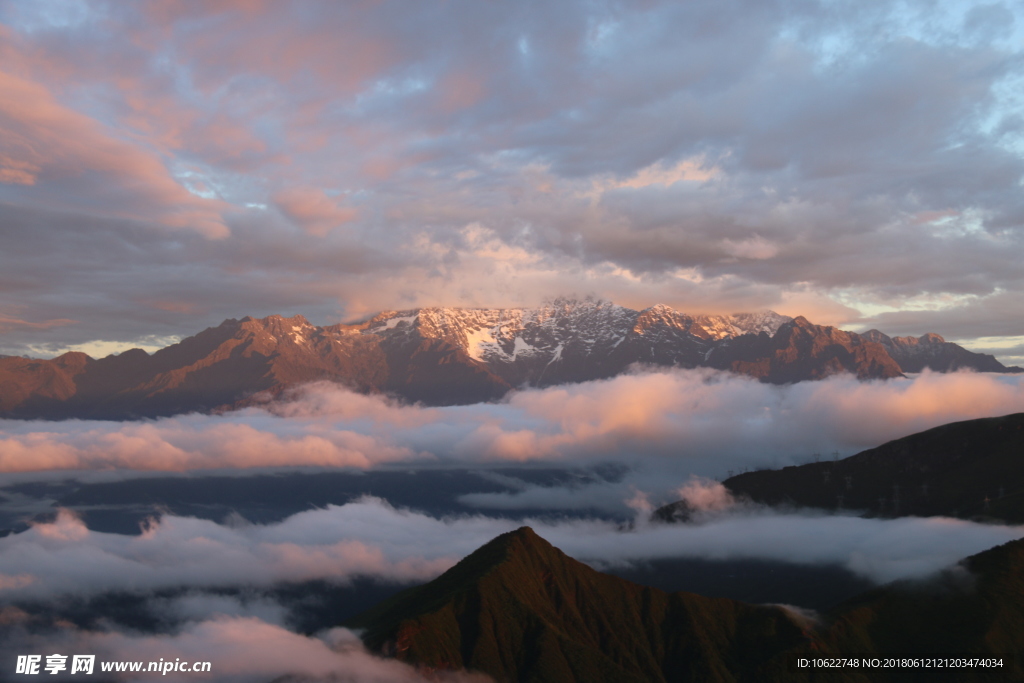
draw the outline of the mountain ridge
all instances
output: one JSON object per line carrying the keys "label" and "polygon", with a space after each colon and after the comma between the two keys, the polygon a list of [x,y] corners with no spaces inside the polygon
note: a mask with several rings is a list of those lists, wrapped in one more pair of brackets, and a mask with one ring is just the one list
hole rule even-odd
{"label": "mountain ridge", "polygon": [[784,609],[683,593],[670,594],[598,572],[559,551],[526,526],[494,538],[433,582],[403,592],[349,621],[348,627],[363,629],[363,640],[370,649],[435,671],[465,669],[481,671],[500,681],[637,681],[701,680],[712,681],[755,680],[776,652],[804,643],[803,630]]}
{"label": "mountain ridge", "polygon": [[[638,311],[604,301],[558,299],[542,307],[506,309],[426,308],[383,312],[358,323],[314,326],[304,316],[230,319],[150,354],[138,348],[97,360],[73,351],[49,360],[0,357],[0,416],[51,419],[75,417],[125,419],[227,409],[244,405],[260,394],[278,395],[291,386],[318,380],[334,381],[364,393],[383,392],[407,401],[434,405],[465,404],[499,399],[512,389],[527,386],[540,387],[614,377],[636,364],[689,368],[712,367],[779,383],[818,379],[845,371],[863,379],[897,378],[905,371],[887,350],[886,335],[859,335],[770,312],[724,316],[691,316],[661,304]],[[956,356],[958,369],[976,363],[1009,371],[992,358],[944,342],[929,344]]]}
{"label": "mountain ridge", "polygon": [[[343,624],[360,631],[369,650],[412,664],[429,674],[458,670],[480,671],[499,681],[577,682],[774,681],[1018,681],[1023,673],[1019,654],[1024,642],[1024,540],[1012,541],[967,558],[930,578],[878,586],[813,617],[781,605],[758,605],[682,592],[668,593],[599,572],[561,552],[526,526],[493,538],[435,580],[396,594]],[[798,657],[892,657],[1002,657],[1002,665],[996,669],[798,668]]]}
{"label": "mountain ridge", "polygon": [[[900,516],[947,516],[1015,524],[1024,523],[1024,474],[1019,465],[1019,456],[1024,450],[1024,412],[1009,415],[953,422],[887,442],[843,459],[819,461],[780,469],[748,472],[729,477],[722,483],[734,497],[762,504],[805,507],[833,511],[860,512],[866,516],[890,518]],[[658,508],[653,517],[668,522],[685,520],[690,513],[684,500]]]}

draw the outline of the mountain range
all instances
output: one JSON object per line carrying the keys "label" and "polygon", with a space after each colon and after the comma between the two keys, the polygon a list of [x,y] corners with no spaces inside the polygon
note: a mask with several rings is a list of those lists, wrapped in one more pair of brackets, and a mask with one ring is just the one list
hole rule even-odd
{"label": "mountain range", "polygon": [[887,336],[876,330],[858,334],[768,312],[722,316],[694,316],[660,305],[637,311],[603,301],[559,299],[539,308],[517,309],[430,308],[383,312],[361,323],[314,326],[302,316],[231,319],[151,354],[137,348],[97,360],[75,351],[47,360],[0,356],[0,416],[53,419],[70,417],[124,419],[239,407],[259,395],[276,395],[293,386],[320,379],[336,382],[362,392],[384,392],[406,401],[437,405],[472,403],[498,399],[512,389],[611,378],[636,364],[728,370],[773,383],[804,381],[847,371],[863,379],[890,378],[927,368],[943,372],[963,368],[999,372],[1019,372],[1021,368],[1006,368],[990,355],[973,353],[932,333],[918,338]]}
{"label": "mountain range", "polygon": [[[345,623],[360,630],[370,650],[416,665],[428,673],[465,669],[483,672],[500,683],[511,681],[611,683],[689,681],[999,681],[1022,680],[1020,655],[1024,642],[1024,541],[1014,541],[973,556],[929,580],[900,582],[868,591],[818,616],[781,606],[752,604],[684,592],[668,593],[603,574],[565,555],[526,526],[493,539],[433,582],[403,591]],[[798,657],[883,656],[897,653],[903,656],[1005,656],[1001,667],[990,669],[799,669]]]}

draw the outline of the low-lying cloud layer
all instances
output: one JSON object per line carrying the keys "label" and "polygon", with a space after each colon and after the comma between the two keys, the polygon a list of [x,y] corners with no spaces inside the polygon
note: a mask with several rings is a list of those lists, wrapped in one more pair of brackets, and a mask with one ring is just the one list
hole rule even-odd
{"label": "low-lying cloud layer", "polygon": [[677,370],[630,374],[603,381],[516,392],[501,403],[435,408],[400,405],[328,384],[309,385],[270,407],[220,415],[190,415],[139,423],[72,421],[53,423],[5,421],[0,439],[0,473],[58,470],[118,470],[163,471],[312,466],[365,468],[399,462],[446,463],[615,462],[674,474],[676,486],[692,474],[721,477],[730,469],[788,464],[808,460],[812,454],[837,451],[845,455],[947,422],[1024,411],[1024,377],[968,373],[940,374],[927,372],[909,379],[863,382],[848,376],[778,387],[722,372]]}
{"label": "low-lying cloud layer", "polygon": [[[93,675],[100,674],[102,662],[143,662],[141,673],[118,674],[118,680],[158,680],[176,683],[191,681],[217,681],[221,683],[262,683],[288,676],[287,680],[332,683],[425,683],[429,681],[446,681],[452,683],[486,683],[490,678],[478,674],[446,673],[425,677],[412,667],[392,659],[386,660],[368,653],[355,633],[343,628],[331,629],[315,637],[301,635],[255,617],[219,615],[204,620],[191,622],[175,634],[142,635],[117,631],[87,631],[67,627],[44,636],[23,634],[0,650],[6,662],[16,654],[43,654],[43,667],[49,654],[95,654],[96,658]],[[210,662],[209,672],[175,672],[171,667],[178,662],[189,665]],[[44,670],[47,679],[74,681],[84,674],[69,675],[69,670],[52,677]],[[146,672],[149,662],[169,663],[167,670],[160,673]]]}
{"label": "low-lying cloud layer", "polygon": [[345,583],[358,576],[390,582],[427,581],[499,534],[525,524],[568,554],[602,568],[666,558],[761,559],[808,564],[835,564],[876,582],[927,575],[979,551],[1024,536],[1024,528],[981,524],[943,518],[886,520],[819,514],[780,514],[760,509],[727,509],[706,513],[697,524],[648,524],[642,516],[630,531],[615,523],[589,519],[561,520],[516,520],[469,516],[442,519],[394,508],[379,499],[367,498],[352,503],[298,513],[278,524],[226,526],[203,520],[166,515],[138,536],[94,532],[69,513],[62,513],[54,522],[34,524],[29,530],[0,539],[0,598],[47,598],[65,594],[85,595],[114,590],[146,592],[173,587],[269,586],[279,582],[326,578]]}

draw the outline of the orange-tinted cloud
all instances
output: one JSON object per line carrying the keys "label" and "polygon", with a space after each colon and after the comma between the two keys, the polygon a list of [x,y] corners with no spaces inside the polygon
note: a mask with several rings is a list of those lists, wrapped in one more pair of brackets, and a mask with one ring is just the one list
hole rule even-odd
{"label": "orange-tinted cloud", "polygon": [[6,316],[0,315],[0,331],[13,328],[46,329],[54,327],[77,324],[79,321],[68,319],[53,319],[40,322],[32,322]]}
{"label": "orange-tinted cloud", "polygon": [[469,71],[460,71],[447,75],[438,87],[441,107],[446,113],[450,113],[469,108],[478,103],[484,96],[486,91],[484,79],[480,74]]}
{"label": "orange-tinted cloud", "polygon": [[648,371],[601,381],[516,392],[499,404],[429,408],[397,405],[377,396],[364,396],[326,382],[291,391],[283,402],[267,405],[269,412],[254,409],[217,416],[192,415],[140,423],[77,422],[52,424],[12,423],[0,439],[0,473],[58,469],[191,470],[287,466],[366,467],[399,461],[477,462],[483,460],[643,463],[672,470],[676,476],[722,476],[728,468],[790,464],[815,452],[839,451],[848,454],[948,422],[1024,411],[1024,377],[967,373],[925,373],[910,379],[864,382],[848,375],[784,386],[766,385],[749,378],[708,370]]}
{"label": "orange-tinted cloud", "polygon": [[34,194],[26,194],[49,204],[112,216],[155,221],[168,227],[194,230],[210,238],[222,238],[230,234],[220,214],[227,208],[224,203],[197,197],[173,180],[161,160],[141,148],[118,139],[100,123],[61,104],[41,85],[0,70],[0,178],[29,187]]}
{"label": "orange-tinted cloud", "polygon": [[374,437],[346,430],[312,430],[308,433],[295,436],[280,436],[249,425],[214,420],[208,424],[198,425],[189,421],[164,420],[157,423],[128,423],[115,430],[99,425],[73,435],[59,431],[30,433],[19,436],[9,435],[0,438],[0,472],[66,469],[102,469],[119,468],[168,471],[279,466],[368,467],[376,463],[417,458],[417,454],[407,448],[393,445]]}
{"label": "orange-tinted cloud", "polygon": [[320,188],[297,187],[280,191],[274,197],[275,204],[285,215],[308,234],[320,237],[326,236],[334,229],[357,218],[358,212],[353,208],[342,206],[323,192]]}

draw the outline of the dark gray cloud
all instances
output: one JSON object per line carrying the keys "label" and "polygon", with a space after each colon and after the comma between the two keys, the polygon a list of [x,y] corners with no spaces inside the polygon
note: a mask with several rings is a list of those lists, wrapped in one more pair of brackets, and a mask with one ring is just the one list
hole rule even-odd
{"label": "dark gray cloud", "polygon": [[952,299],[943,306],[932,309],[883,312],[863,319],[858,324],[864,328],[875,327],[893,335],[908,335],[921,336],[919,330],[939,332],[950,341],[962,341],[974,348],[976,338],[1018,337],[1024,333],[1021,323],[1024,307],[1021,297],[1014,292],[1004,290],[980,297],[969,297],[960,300]]}
{"label": "dark gray cloud", "polygon": [[[960,296],[1019,295],[1024,131],[1019,104],[1022,16],[1014,4],[912,2],[847,5],[800,0],[693,2],[452,3],[411,7],[403,3],[154,2],[138,7],[96,0],[72,12],[47,3],[11,2],[1,7],[0,133],[0,215],[5,249],[0,258],[0,351],[41,353],[96,340],[126,342],[189,334],[228,317],[300,312],[322,323],[388,308],[433,304],[492,305],[529,304],[566,291],[592,292],[637,307],[663,301],[688,310],[778,307],[795,314],[805,292],[815,291],[834,322],[853,321],[882,306],[911,313],[918,303]],[[1004,329],[995,309],[986,305],[975,315],[979,328]],[[947,329],[940,310],[932,327],[947,336],[980,337]]]}

